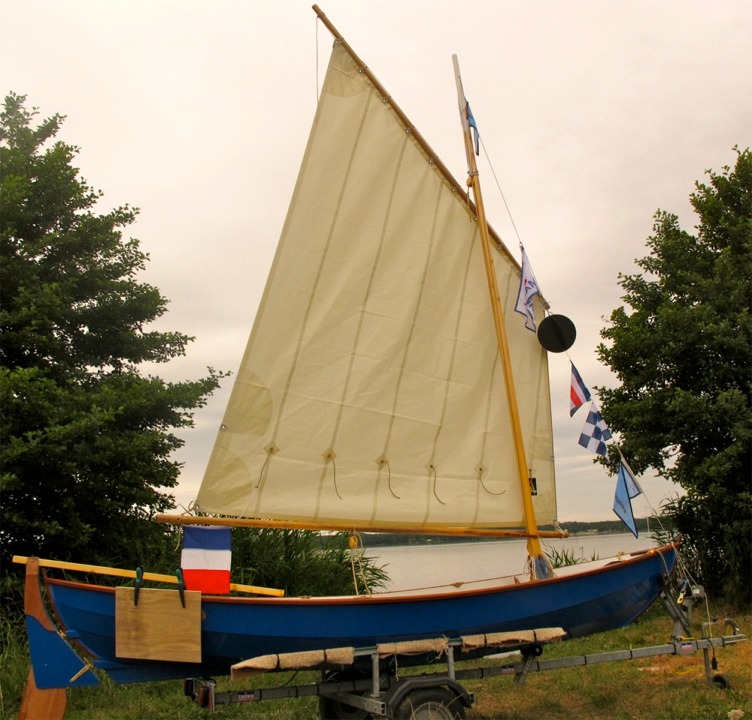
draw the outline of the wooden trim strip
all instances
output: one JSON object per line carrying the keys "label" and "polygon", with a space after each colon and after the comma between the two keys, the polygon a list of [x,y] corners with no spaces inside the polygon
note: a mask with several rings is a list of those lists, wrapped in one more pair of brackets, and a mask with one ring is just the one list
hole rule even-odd
{"label": "wooden trim strip", "polygon": [[[46,559],[38,559],[39,567],[57,569],[126,578],[136,578],[136,571],[110,567],[76,563]],[[236,584],[232,583],[230,587],[231,591],[280,597],[284,596],[284,590],[248,585]],[[178,584],[177,576],[148,572],[143,572],[143,580],[171,584]],[[23,556],[13,556],[12,561],[18,564],[27,564],[31,558]]]}

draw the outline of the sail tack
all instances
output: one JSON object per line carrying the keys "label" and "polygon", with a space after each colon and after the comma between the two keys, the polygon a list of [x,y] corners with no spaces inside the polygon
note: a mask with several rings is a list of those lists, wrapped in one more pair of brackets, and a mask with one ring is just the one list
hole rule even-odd
{"label": "sail tack", "polygon": [[[510,528],[524,525],[521,493],[477,227],[464,196],[449,182],[343,47],[335,44],[305,155],[268,282],[196,503],[201,511],[241,517],[339,522],[406,529],[425,525]],[[535,337],[510,311],[507,331],[530,475],[536,479],[535,512],[541,525],[552,521],[556,515],[551,424],[546,356]],[[503,306],[512,310],[519,282],[519,267],[501,252],[495,263]]]}

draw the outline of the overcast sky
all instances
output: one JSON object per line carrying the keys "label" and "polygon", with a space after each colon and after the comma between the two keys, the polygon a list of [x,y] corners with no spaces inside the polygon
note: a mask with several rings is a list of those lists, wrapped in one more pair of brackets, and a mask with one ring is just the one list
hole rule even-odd
{"label": "overcast sky", "polygon": [[[621,299],[617,274],[635,272],[634,259],[644,256],[656,209],[674,212],[689,232],[697,225],[688,200],[696,181],[736,160],[732,148],[752,146],[752,3],[747,0],[469,0],[320,0],[321,7],[456,176],[463,181],[466,172],[451,60],[458,53],[463,80],[491,165],[481,157],[480,169],[489,219],[519,258],[518,242],[491,172],[493,167],[541,287],[554,311],[572,317],[579,335],[569,354],[589,387],[616,383],[595,356],[601,327]],[[57,112],[67,116],[60,138],[82,148],[76,162],[87,182],[105,193],[103,209],[128,202],[142,212],[127,234],[139,239],[151,262],[141,279],[156,285],[171,302],[161,327],[195,336],[187,357],[158,368],[159,375],[172,380],[200,378],[207,366],[235,372],[242,355],[289,202],[331,46],[330,35],[304,0],[0,0],[4,36],[0,46],[0,89],[25,94],[43,118]],[[615,483],[577,443],[585,410],[570,420],[568,410],[569,364],[565,356],[551,357],[551,379],[561,521],[611,519]],[[195,496],[231,386],[229,379],[197,416],[179,458],[185,465],[176,498],[185,505]],[[642,478],[648,499],[655,508],[678,490],[661,480]],[[648,512],[642,497],[634,502],[637,515]]]}

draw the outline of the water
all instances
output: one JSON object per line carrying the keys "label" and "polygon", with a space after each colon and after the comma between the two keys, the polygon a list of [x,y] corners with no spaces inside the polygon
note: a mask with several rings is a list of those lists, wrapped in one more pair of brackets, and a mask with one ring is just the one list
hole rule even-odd
{"label": "water", "polygon": [[[366,555],[376,558],[377,565],[383,565],[390,578],[387,590],[400,590],[419,587],[428,587],[457,582],[463,582],[523,573],[527,561],[526,540],[505,540],[500,541],[394,546],[367,549]],[[544,548],[573,554],[577,558],[588,560],[595,558],[606,558],[621,552],[630,552],[655,546],[651,538],[644,536],[637,539],[629,533],[621,534],[585,534],[559,539],[548,539],[543,541]]]}

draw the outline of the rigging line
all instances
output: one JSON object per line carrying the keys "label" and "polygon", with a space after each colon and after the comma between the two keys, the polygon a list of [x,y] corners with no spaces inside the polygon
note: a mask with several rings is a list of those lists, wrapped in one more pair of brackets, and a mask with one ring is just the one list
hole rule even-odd
{"label": "rigging line", "polygon": [[361,548],[360,552],[355,558],[355,562],[357,566],[357,570],[359,579],[363,586],[363,591],[365,595],[370,595],[372,594],[366,577],[362,563],[362,555],[363,549]]}
{"label": "rigging line", "polygon": [[355,551],[359,543],[359,539],[354,532],[349,539],[350,560],[354,590],[356,595],[360,595],[356,570],[355,565]]}
{"label": "rigging line", "polygon": [[[478,136],[480,146],[481,146],[498,191],[508,215],[516,237],[518,241],[520,248],[524,250],[524,245],[507,201],[502,189],[489,154],[484,144],[482,137]],[[535,278],[539,291],[538,295],[542,303],[544,315],[551,315],[550,306],[548,302],[540,289],[540,285]]]}
{"label": "rigging line", "polygon": [[336,472],[336,462],[332,452],[331,460],[333,469],[333,483],[336,495],[341,500],[343,499],[338,489],[337,483]]}
{"label": "rigging line", "polygon": [[429,468],[433,475],[433,494],[440,504],[445,505],[448,504],[440,499],[437,493],[436,489],[437,483],[437,475],[435,466],[432,462]]}
{"label": "rigging line", "polygon": [[562,538],[566,537],[565,533],[567,532],[561,526],[557,518],[555,518],[553,522],[554,531],[555,530],[560,532]]}
{"label": "rigging line", "polygon": [[400,499],[400,496],[396,494],[392,487],[391,480],[391,469],[389,461],[387,459],[386,463],[388,474],[387,480],[388,484],[388,488],[390,492],[396,499]]}
{"label": "rigging line", "polygon": [[482,471],[479,470],[478,475],[478,479],[481,485],[485,491],[489,494],[493,496],[499,496],[505,494],[506,490],[503,490],[499,492],[494,492],[489,489],[485,484],[482,477]]}
{"label": "rigging line", "polygon": [[261,486],[264,474],[267,468],[273,453],[268,451],[265,459],[261,469],[259,473],[259,477],[257,482],[254,487],[258,488]]}
{"label": "rigging line", "polygon": [[260,493],[266,481],[264,475],[269,471],[269,465],[275,452],[280,449],[273,443],[266,446],[266,457],[259,473],[259,480],[252,486],[248,495],[248,501],[239,517],[248,517],[248,511],[251,506],[251,502],[253,499],[253,491],[257,489]]}
{"label": "rigging line", "polygon": [[267,448],[267,455],[260,470],[258,480],[253,486],[243,512],[241,513],[241,517],[246,517],[251,504],[253,492],[254,489],[259,489],[263,485],[264,479],[264,475],[268,468],[271,458],[274,453],[273,446]]}
{"label": "rigging line", "polygon": [[523,244],[509,206],[502,190],[500,184],[489,155],[484,145],[482,137],[479,136],[480,144],[483,149],[483,152],[490,169],[500,195],[502,199],[516,236],[521,246]]}
{"label": "rigging line", "polygon": [[348,541],[353,579],[354,586],[356,595],[360,595],[358,582],[360,582],[366,595],[372,595],[362,562],[362,559],[365,552],[365,548],[361,534],[353,530]]}

